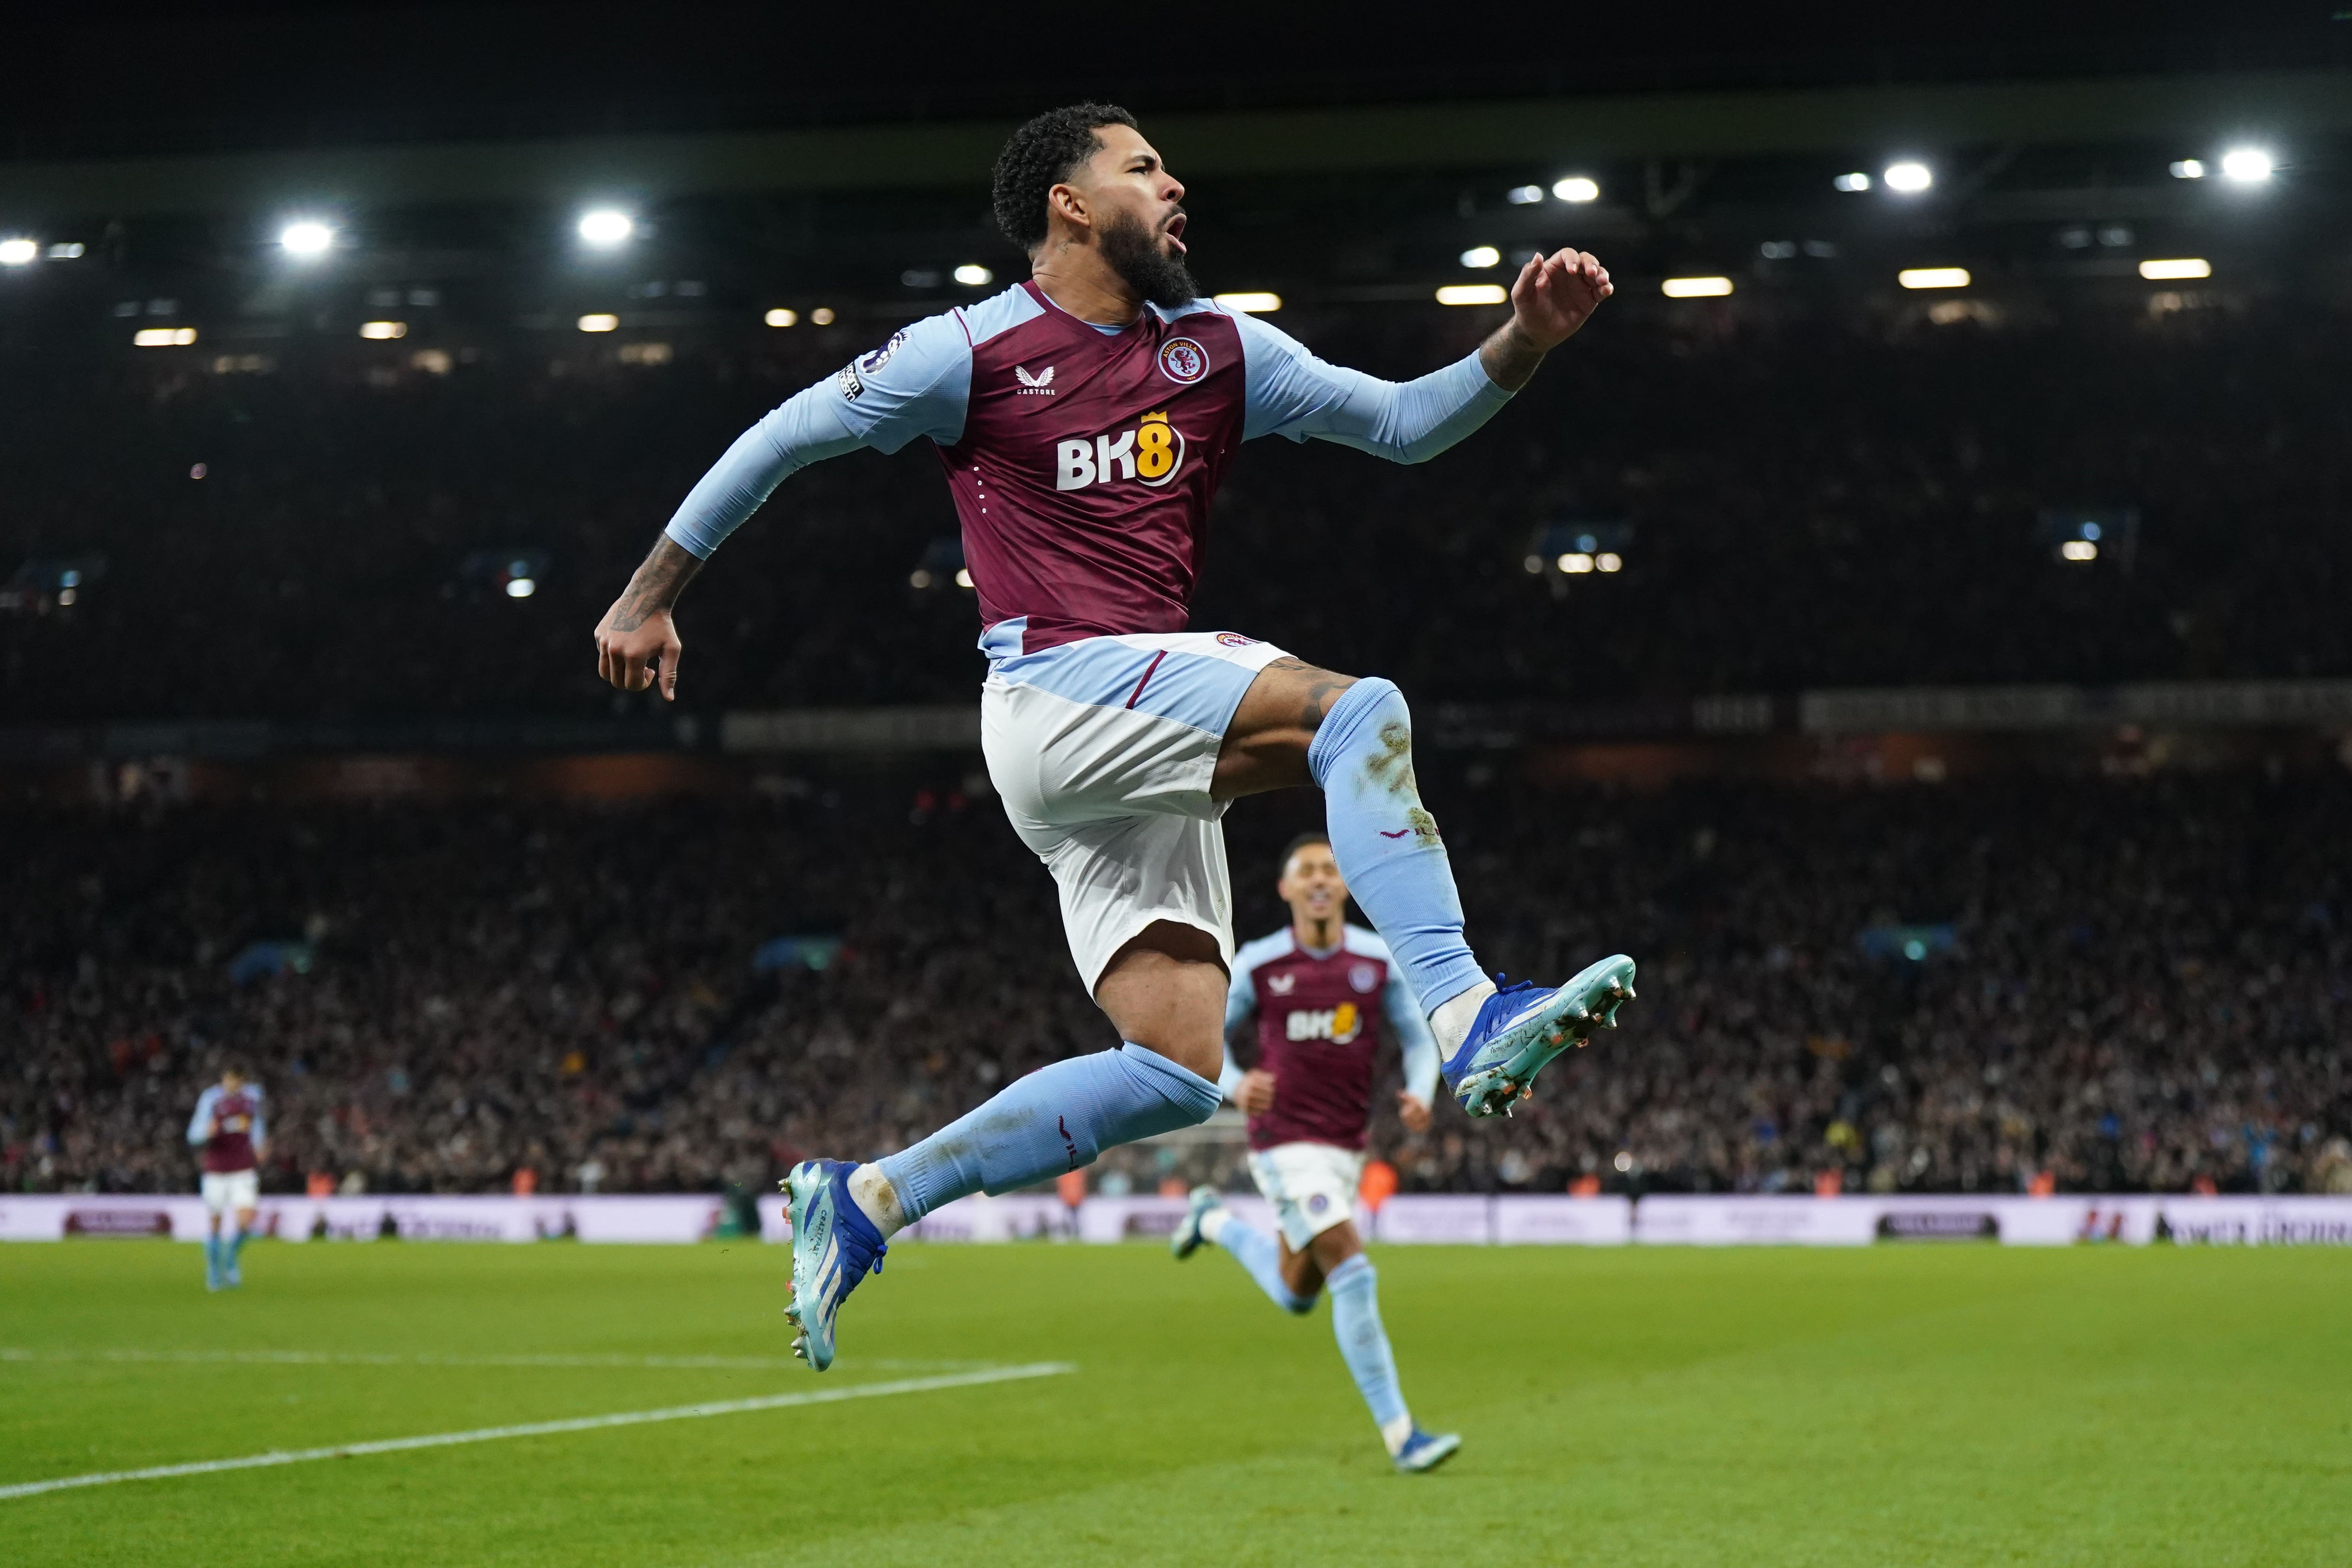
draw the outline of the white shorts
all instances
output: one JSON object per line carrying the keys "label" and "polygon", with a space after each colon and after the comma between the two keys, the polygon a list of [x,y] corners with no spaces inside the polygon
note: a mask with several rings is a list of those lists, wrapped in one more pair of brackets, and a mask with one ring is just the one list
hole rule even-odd
{"label": "white shorts", "polygon": [[1351,1221],[1365,1155],[1322,1142],[1293,1142],[1251,1152],[1248,1165],[1255,1183],[1273,1209],[1283,1236],[1294,1253],[1304,1251],[1315,1237],[1342,1222]]}
{"label": "white shorts", "polygon": [[992,662],[982,695],[982,741],[990,775],[1015,830],[1056,878],[1070,954],[1090,995],[1113,955],[1148,926],[1162,920],[1192,925],[1214,936],[1228,967],[1234,955],[1230,887],[1220,820],[1227,804],[1210,798],[1213,770],[1225,731],[1248,686],[1282,649],[1226,632],[1093,637],[1030,654],[1019,653],[1022,622],[992,626],[981,643]]}
{"label": "white shorts", "polygon": [[252,1209],[257,1206],[257,1172],[249,1170],[226,1173],[205,1172],[201,1179],[202,1199],[208,1210],[217,1216],[226,1211]]}

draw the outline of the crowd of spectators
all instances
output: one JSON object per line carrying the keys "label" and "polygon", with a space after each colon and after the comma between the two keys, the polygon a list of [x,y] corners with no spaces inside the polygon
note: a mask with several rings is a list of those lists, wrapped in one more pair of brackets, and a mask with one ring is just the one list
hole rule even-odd
{"label": "crowd of spectators", "polygon": [[[1255,443],[1237,457],[1216,516],[1194,623],[1245,629],[1339,669],[1390,674],[1423,701],[1569,700],[1904,684],[2342,675],[2352,672],[2352,622],[2339,612],[2352,565],[2352,394],[2343,317],[2302,304],[1986,325],[1754,310],[1735,300],[1688,317],[1606,311],[1482,433],[1431,465],[1404,470],[1324,444]],[[420,371],[401,344],[268,356],[173,352],[0,375],[0,561],[105,558],[71,606],[0,614],[0,710],[13,725],[135,719],[605,714],[621,699],[595,681],[587,632],[688,486],[747,423],[890,329],[865,319],[617,361],[613,348],[509,341]],[[861,452],[802,472],[726,549],[687,601],[685,704],[697,710],[968,700],[980,674],[971,595],[909,585],[927,548],[955,524],[922,444],[890,458]],[[1490,322],[1483,313],[1402,306],[1276,317],[1332,359],[1406,376],[1460,354]],[[1524,567],[1538,527],[1559,519],[1627,521],[1623,571],[1569,578]],[[2036,528],[2045,507],[2138,508],[2143,528],[2084,565],[2062,564]],[[528,600],[462,568],[472,551],[544,557]]]}
{"label": "crowd of spectators", "polygon": [[[1048,1060],[1114,1043],[1073,978],[1050,883],[985,795],[892,777],[796,782],[767,796],[593,808],[498,802],[19,811],[0,824],[0,1186],[171,1191],[194,1180],[184,1120],[228,1053],[244,1057],[269,1096],[268,1186],[505,1191],[526,1171],[541,1190],[762,1189],[803,1154],[868,1155],[903,1145]],[[1419,1138],[1382,1110],[1372,1140],[1411,1190],[2352,1190],[2352,780],[2334,772],[1986,779],[1886,788],[1707,783],[1628,793],[1517,782],[1436,763],[1429,770],[1483,960],[1520,976],[1557,976],[1613,949],[1640,957],[1642,995],[1620,1030],[1558,1065],[1512,1120],[1472,1123],[1448,1103]],[[1278,925],[1272,859],[1317,804],[1307,793],[1245,803],[1229,818],[1243,938]],[[1097,1175],[1191,1179],[1148,1150],[1107,1160]]]}

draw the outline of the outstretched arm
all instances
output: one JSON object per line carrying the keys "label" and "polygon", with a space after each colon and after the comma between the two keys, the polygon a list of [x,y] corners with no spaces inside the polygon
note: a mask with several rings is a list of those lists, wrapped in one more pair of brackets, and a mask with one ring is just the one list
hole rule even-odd
{"label": "outstretched arm", "polygon": [[1412,381],[1397,384],[1322,361],[1280,330],[1253,317],[1237,317],[1246,361],[1245,439],[1269,434],[1330,440],[1400,462],[1421,463],[1454,444],[1488,420],[1529,377],[1547,353],[1575,332],[1612,289],[1606,272],[1594,257],[1571,250],[1529,260],[1513,285],[1514,316],[1473,355]]}
{"label": "outstretched arm", "polygon": [[969,337],[951,315],[919,320],[839,372],[793,396],[741,434],[690,492],[594,632],[601,677],[622,691],[642,691],[657,681],[664,699],[675,701],[681,644],[672,613],[679,594],[707,557],[798,467],[863,446],[892,453],[919,434],[951,442],[961,430],[969,388],[971,352]]}

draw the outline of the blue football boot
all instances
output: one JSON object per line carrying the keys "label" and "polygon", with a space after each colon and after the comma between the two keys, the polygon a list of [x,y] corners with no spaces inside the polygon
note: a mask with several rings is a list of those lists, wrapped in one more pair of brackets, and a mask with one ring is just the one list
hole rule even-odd
{"label": "blue football boot", "polygon": [[1216,1188],[1203,1184],[1192,1189],[1188,1210],[1171,1238],[1171,1255],[1180,1261],[1188,1258],[1204,1243],[1201,1224],[1210,1213],[1222,1207],[1222,1197]]}
{"label": "blue football boot", "polygon": [[1391,1458],[1397,1471],[1410,1474],[1425,1473],[1435,1469],[1460,1449],[1462,1438],[1456,1434],[1433,1434],[1424,1431],[1416,1425],[1402,1448]]}
{"label": "blue football boot", "polygon": [[1634,961],[1620,954],[1589,967],[1563,986],[1549,990],[1527,982],[1497,992],[1485,1000],[1463,1043],[1444,1067],[1444,1075],[1459,1104],[1473,1117],[1507,1113],[1548,1062],[1571,1046],[1581,1046],[1595,1028],[1616,1028],[1616,1012],[1623,1001],[1633,998]]}
{"label": "blue football boot", "polygon": [[835,1358],[835,1321],[842,1302],[869,1271],[879,1272],[887,1249],[878,1231],[847,1191],[847,1179],[857,1167],[853,1162],[818,1160],[797,1164],[781,1185],[790,1196],[793,1230],[792,1302],[784,1312],[801,1331],[791,1349],[818,1372],[828,1369]]}

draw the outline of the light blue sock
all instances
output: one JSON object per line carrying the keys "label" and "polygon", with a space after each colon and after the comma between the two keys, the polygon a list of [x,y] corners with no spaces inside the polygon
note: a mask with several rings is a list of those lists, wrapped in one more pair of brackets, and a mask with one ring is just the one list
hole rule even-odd
{"label": "light blue sock", "polygon": [[1221,1102],[1218,1086],[1152,1051],[1129,1043],[1118,1049],[1056,1062],[1013,1082],[980,1107],[908,1149],[877,1162],[896,1190],[905,1219],[910,1224],[940,1205],[977,1191],[999,1194],[1044,1182],[1091,1163],[1101,1149],[1206,1121]]}
{"label": "light blue sock", "polygon": [[1384,1428],[1407,1414],[1391,1346],[1380,1315],[1377,1298],[1377,1273],[1369,1258],[1360,1253],[1346,1260],[1327,1277],[1327,1289],[1331,1298],[1335,1334],[1342,1355],[1377,1425]]}
{"label": "light blue sock", "polygon": [[1419,799],[1413,766],[1410,711],[1397,686],[1383,678],[1361,679],[1340,696],[1323,719],[1307,756],[1310,773],[1326,795],[1328,835],[1349,892],[1391,948],[1426,1013],[1486,979],[1464,937],[1464,914],[1438,827]]}
{"label": "light blue sock", "polygon": [[207,1233],[205,1242],[205,1263],[208,1279],[215,1277],[221,1272],[221,1237],[217,1232]]}
{"label": "light blue sock", "polygon": [[240,1225],[230,1235],[227,1240],[226,1264],[227,1270],[235,1271],[239,1266],[242,1250],[249,1233]]}
{"label": "light blue sock", "polygon": [[1290,1313],[1304,1314],[1313,1310],[1314,1298],[1298,1296],[1288,1288],[1281,1273],[1279,1251],[1273,1239],[1228,1214],[1217,1238],[1217,1245],[1234,1256],[1261,1289],[1278,1306]]}

